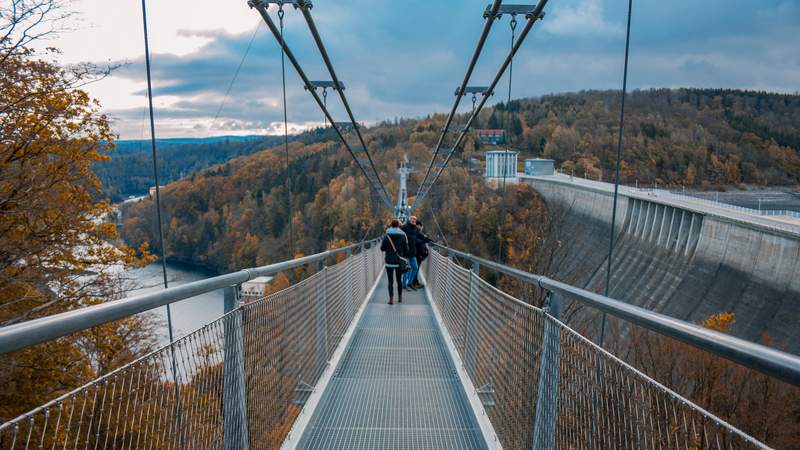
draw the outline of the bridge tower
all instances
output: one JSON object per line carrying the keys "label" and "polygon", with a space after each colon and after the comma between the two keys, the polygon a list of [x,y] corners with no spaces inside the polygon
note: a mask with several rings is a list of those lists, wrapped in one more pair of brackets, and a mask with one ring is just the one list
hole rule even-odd
{"label": "bridge tower", "polygon": [[407,178],[410,173],[414,173],[416,171],[408,166],[407,156],[406,158],[405,156],[398,169],[400,180],[398,195],[394,213],[395,217],[400,218],[403,222],[409,217],[410,211],[410,206],[408,202],[407,183]]}

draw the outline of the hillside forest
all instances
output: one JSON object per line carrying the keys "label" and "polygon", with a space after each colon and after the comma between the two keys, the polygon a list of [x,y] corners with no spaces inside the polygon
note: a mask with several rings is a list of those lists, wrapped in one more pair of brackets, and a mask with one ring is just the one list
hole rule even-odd
{"label": "hillside forest", "polygon": [[[226,136],[192,139],[160,139],[156,141],[158,156],[158,169],[161,184],[166,184],[203,169],[239,156],[251,154],[283,142],[283,136]],[[102,183],[102,195],[114,202],[119,202],[129,197],[145,195],[153,184],[152,149],[150,140],[130,140],[128,141],[116,141],[114,145],[114,157],[93,163],[93,169]],[[314,129],[289,138],[293,141],[309,142],[329,138],[334,132],[329,129]]]}
{"label": "hillside forest", "polygon": [[[627,98],[625,132],[621,169],[622,181],[631,184],[635,182],[673,186],[701,187],[743,185],[797,185],[800,174],[800,96],[720,89],[657,89],[634,92]],[[590,91],[573,94],[560,94],[499,104],[491,113],[485,126],[507,129],[512,144],[527,153],[554,159],[562,171],[592,178],[611,179],[613,172],[617,143],[619,92]]]}
{"label": "hillside forest", "polygon": [[[226,270],[272,262],[292,254],[312,252],[337,239],[354,240],[378,230],[376,201],[341,145],[324,139],[292,142],[289,181],[279,146],[250,156],[240,157],[183,178],[165,189],[164,200],[168,258],[198,263],[215,270]],[[624,182],[697,187],[744,185],[797,185],[800,169],[800,96],[728,90],[663,89],[633,92],[629,100],[621,174]],[[614,168],[619,92],[593,91],[511,101],[483,112],[475,127],[506,129],[510,147],[521,151],[520,159],[533,156],[553,158],[561,170],[592,178],[610,178]],[[449,205],[442,215],[452,219],[454,211],[472,205],[461,224],[448,220],[444,234],[462,242],[479,253],[498,252],[498,214],[485,213],[496,209],[493,194],[480,180],[482,151],[490,149],[470,136],[423,208]],[[388,121],[366,130],[367,139],[389,191],[394,193],[397,164],[405,157],[421,166],[428,161],[445,118],[441,114],[422,119]],[[149,199],[125,207],[123,235],[129,243],[156,245]],[[510,196],[508,226],[513,228],[515,216],[530,200],[521,198],[518,209]],[[411,193],[423,175],[418,172],[411,181]],[[470,186],[453,192],[449,186]],[[289,243],[290,229],[297,242]],[[445,195],[447,203],[437,203]]]}

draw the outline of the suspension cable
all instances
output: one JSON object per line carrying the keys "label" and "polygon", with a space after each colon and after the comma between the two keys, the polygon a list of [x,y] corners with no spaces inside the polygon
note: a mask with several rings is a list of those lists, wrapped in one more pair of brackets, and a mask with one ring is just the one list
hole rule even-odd
{"label": "suspension cable", "polygon": [[[257,10],[285,53],[286,58],[290,61],[303,82],[306,89],[323,112],[342,143],[363,174],[370,182],[371,187],[378,193],[385,206],[391,210],[393,206],[386,192],[385,187],[381,181],[369,155],[364,145],[363,150],[367,153],[368,161],[371,165],[371,171],[368,172],[367,168],[361,163],[352,147],[345,138],[342,130],[336,123],[303,69],[281,35],[279,30],[268,13],[267,9],[268,3],[263,0],[250,0],[247,5]],[[357,124],[353,121],[356,129],[358,129]]]}
{"label": "suspension cable", "polygon": [[[627,85],[627,77],[628,67],[630,34],[632,10],[632,0],[628,0],[628,7],[623,74],[623,82],[621,96],[619,131],[616,157],[614,191],[612,211],[612,217],[609,235],[609,246],[607,260],[607,270],[604,291],[604,295],[608,297],[610,286],[611,273],[617,210],[621,157],[621,152],[623,140],[625,101]],[[591,411],[592,425],[589,431],[588,448],[595,448],[594,441],[595,440],[596,422],[598,398],[595,392],[593,393]],[[602,348],[604,344],[604,340],[607,318],[606,313],[602,311],[601,318],[600,329],[597,341],[597,345]],[[602,379],[602,368],[599,364],[595,370],[596,381]]]}
{"label": "suspension cable", "polygon": [[[506,148],[504,159],[501,196],[500,215],[498,233],[498,242],[497,261],[503,263],[503,228],[505,223],[506,209],[506,184],[508,164],[508,149]],[[506,105],[507,112],[511,101],[512,85],[513,63],[513,54],[509,64],[508,99]],[[516,14],[512,14],[510,23],[511,35],[510,49],[513,50],[515,39],[515,32],[517,24]],[[510,129],[509,131],[509,139],[510,137]],[[516,167],[513,169],[516,171]]]}
{"label": "suspension cable", "polygon": [[[427,175],[420,186],[412,210],[427,195],[433,185],[439,178],[457,149],[461,143],[491,94],[494,90],[505,72],[515,54],[519,49],[536,21],[544,17],[543,10],[548,0],[539,0],[539,2],[533,10],[526,14],[527,21],[515,43],[496,74],[492,82],[488,88],[484,93],[476,109],[470,116],[467,122],[464,126],[451,150],[447,154],[445,161],[440,165],[433,179],[429,181]],[[436,153],[427,170],[432,171]],[[447,132],[447,127],[443,130],[443,134]]]}
{"label": "suspension cable", "polygon": [[[366,229],[364,234],[360,240],[357,242],[364,242],[364,241],[369,233],[375,226],[375,224],[369,225],[369,223],[367,223]],[[369,204],[371,210],[373,205],[372,191],[366,191],[368,192]],[[380,222],[375,222],[378,223]]]}
{"label": "suspension cable", "polygon": [[[446,134],[451,124],[461,100],[462,95],[465,91],[489,33],[494,22],[501,4],[501,0],[494,0],[488,11],[484,13],[485,23],[469,63],[464,77],[457,93],[456,98],[439,137],[431,159],[426,170],[426,172],[416,194],[414,203],[411,207],[412,210],[421,199],[420,195],[430,175],[444,140]],[[473,115],[475,109],[473,104]]]}
{"label": "suspension cable", "polygon": [[[431,204],[428,204],[428,208],[430,212],[433,219],[435,225],[443,241],[448,248],[450,245],[445,234],[444,233],[442,228],[440,225],[435,212]],[[454,254],[451,254],[457,263],[462,264],[458,256]],[[469,244],[469,242],[466,243]]]}
{"label": "suspension cable", "polygon": [[262,21],[258,21],[240,61],[228,86],[222,100],[208,129],[206,135],[207,138],[213,130],[214,126],[220,115],[223,109],[231,91],[237,79],[245,61],[251,49],[253,43],[262,25]]}
{"label": "suspension cable", "polygon": [[[288,124],[287,109],[286,88],[285,65],[285,51],[281,45],[281,63],[282,85],[283,110],[284,124],[284,144],[285,154],[286,176],[287,202],[289,234],[289,244],[288,255],[289,259],[294,258],[293,210],[292,201],[292,186],[291,181],[289,149],[288,144]],[[278,15],[279,20],[281,42],[283,41],[284,31],[284,13],[283,4],[279,4]]]}
{"label": "suspension cable", "polygon": [[[155,204],[162,270],[164,289],[168,288],[168,282],[165,252],[165,242],[162,224],[160,197],[160,191],[158,171],[156,139],[154,123],[154,115],[149,43],[146,8],[146,0],[141,0],[142,12],[146,70],[149,115],[153,168],[153,174],[155,186]],[[175,407],[179,436],[180,448],[184,449],[184,435],[182,423],[182,417],[179,386],[179,381],[177,375],[176,359],[173,328],[170,305],[166,304],[168,331],[171,354],[171,367],[174,384],[176,402]]]}
{"label": "suspension cable", "polygon": [[[609,293],[612,267],[612,261],[617,213],[617,209],[620,173],[621,155],[623,141],[625,102],[627,82],[631,21],[632,11],[632,0],[628,0],[628,6],[627,25],[626,34],[622,92],[621,94],[619,131],[616,156],[614,192],[609,244],[607,269],[605,287],[603,292],[606,297]],[[606,315],[604,312],[602,315],[598,345],[602,347],[603,345],[606,323]]]}
{"label": "suspension cable", "polygon": [[[514,49],[513,48],[514,43],[515,39],[515,30],[517,25],[516,14],[512,14],[512,18],[510,22],[511,36],[511,41],[510,48]],[[507,107],[511,100],[512,86],[513,62],[513,57],[509,64],[509,73],[508,94]]]}
{"label": "suspension cable", "polygon": [[366,156],[369,164],[380,187],[382,194],[391,205],[388,194],[372,159],[365,140],[355,119],[354,115],[345,95],[344,90],[336,73],[326,49],[323,43],[310,11],[312,5],[310,1],[306,0],[298,0],[298,6],[306,22],[322,58],[334,84],[334,88],[338,93],[343,105]]}
{"label": "suspension cable", "polygon": [[[324,106],[327,108],[327,87],[323,87],[322,93],[323,101]],[[324,120],[325,125],[327,128],[327,117],[325,117]]]}

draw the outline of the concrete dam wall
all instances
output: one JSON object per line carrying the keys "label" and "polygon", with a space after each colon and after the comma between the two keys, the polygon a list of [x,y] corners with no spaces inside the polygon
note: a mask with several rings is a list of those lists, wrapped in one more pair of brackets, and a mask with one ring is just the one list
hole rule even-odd
{"label": "concrete dam wall", "polygon": [[[775,346],[800,354],[800,228],[796,231],[789,226],[773,226],[769,219],[709,206],[676,196],[650,194],[623,187],[618,198],[616,229],[609,296],[681,319],[696,322],[720,312],[734,312],[736,321],[731,331],[734,335],[753,341],[760,341],[767,334]],[[549,272],[554,278],[601,293],[605,285],[610,228],[613,205],[613,185],[556,175],[549,177],[519,177],[520,182],[528,183],[541,193],[556,221],[561,246],[557,251]]]}

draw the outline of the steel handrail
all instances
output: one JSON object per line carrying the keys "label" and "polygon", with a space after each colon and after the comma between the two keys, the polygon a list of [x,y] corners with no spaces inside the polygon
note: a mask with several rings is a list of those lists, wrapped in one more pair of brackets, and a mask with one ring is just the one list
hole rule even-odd
{"label": "steel handrail", "polygon": [[539,275],[523,271],[438,244],[431,243],[436,247],[489,269],[512,276],[552,292],[567,296],[588,306],[607,313],[665,336],[678,340],[705,351],[713,353],[738,364],[751,368],[767,375],[800,387],[800,356],[785,352],[706,328],[617,300]]}
{"label": "steel handrail", "polygon": [[34,345],[42,343],[96,326],[124,318],[206,293],[237,285],[260,276],[273,275],[293,268],[312,263],[367,245],[377,242],[377,238],[366,241],[287,261],[238,271],[189,283],[155,292],[125,298],[7,326],[0,328],[0,354],[16,351]]}

